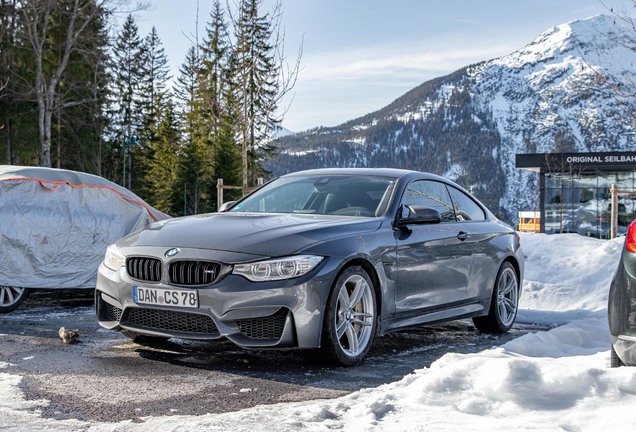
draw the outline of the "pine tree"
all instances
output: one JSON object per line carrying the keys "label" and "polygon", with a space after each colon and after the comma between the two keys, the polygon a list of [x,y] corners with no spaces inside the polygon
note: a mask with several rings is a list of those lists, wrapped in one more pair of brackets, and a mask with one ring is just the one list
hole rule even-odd
{"label": "pine tree", "polygon": [[[232,151],[235,146],[235,135],[233,127],[236,120],[227,114],[228,110],[227,98],[228,74],[228,69],[231,47],[224,10],[221,6],[221,2],[217,0],[214,4],[204,39],[200,46],[191,48],[180,70],[181,74],[178,79],[177,96],[180,101],[184,124],[185,140],[180,159],[178,182],[182,190],[183,214],[213,211],[216,206],[216,181],[219,170],[219,152],[222,144],[224,157],[236,157],[236,152]],[[231,167],[235,160],[223,162]]]}
{"label": "pine tree", "polygon": [[140,96],[144,78],[143,69],[139,67],[144,58],[144,53],[142,43],[138,33],[138,28],[132,16],[129,14],[121,30],[117,34],[113,51],[112,90],[113,98],[111,102],[112,106],[112,132],[111,139],[114,143],[119,144],[120,150],[119,156],[126,165],[122,167],[122,172],[128,170],[126,178],[120,177],[122,185],[132,187],[132,162],[127,153],[130,146],[136,145],[143,132],[144,120],[144,107]]}
{"label": "pine tree", "polygon": [[177,84],[175,88],[175,96],[178,102],[178,111],[184,134],[183,140],[179,154],[179,160],[174,188],[179,191],[175,202],[174,211],[180,215],[184,215],[197,213],[199,208],[199,198],[198,193],[203,167],[203,162],[198,147],[195,142],[197,120],[194,108],[197,95],[198,79],[201,63],[198,46],[191,46],[187,53],[185,60],[179,70],[180,74],[177,78]]}
{"label": "pine tree", "polygon": [[[220,124],[217,136],[217,146],[214,170],[217,178],[223,179],[225,185],[237,185],[241,184],[242,173],[241,164],[241,156],[240,147],[237,143],[236,138],[239,127],[237,110],[238,106],[233,98],[234,94],[229,87],[223,94],[225,108],[221,114]],[[229,201],[238,199],[241,195],[239,190],[229,190],[224,193],[224,201]]]}
{"label": "pine tree", "polygon": [[181,201],[178,185],[178,176],[180,157],[179,153],[181,149],[179,123],[173,102],[168,99],[160,116],[158,128],[154,133],[155,138],[148,168],[152,174],[149,178],[150,186],[147,197],[148,201],[156,208],[168,214],[180,211],[179,205]]}
{"label": "pine tree", "polygon": [[215,0],[211,17],[211,22],[207,28],[207,34],[201,49],[203,56],[202,66],[199,73],[198,93],[203,105],[202,109],[208,113],[210,120],[210,132],[212,136],[218,135],[224,104],[223,97],[227,85],[230,53],[231,48],[225,15],[219,0]]}
{"label": "pine tree", "polygon": [[294,68],[285,67],[284,49],[280,29],[280,1],[276,4],[271,12],[261,14],[263,0],[240,0],[237,17],[234,22],[235,46],[232,62],[232,67],[236,85],[236,99],[240,108],[240,117],[241,127],[239,131],[241,147],[243,190],[247,190],[249,183],[254,184],[257,177],[264,173],[261,163],[263,159],[272,155],[274,147],[270,144],[273,132],[280,126],[281,120],[278,110],[281,99],[294,85],[299,66],[300,53]]}
{"label": "pine tree", "polygon": [[[176,108],[180,115],[182,124],[187,124],[190,118],[194,102],[197,85],[199,71],[200,67],[200,57],[198,54],[198,47],[192,46],[187,52],[186,57],[179,70],[179,75],[174,89],[174,93],[177,103]],[[193,126],[188,125],[184,128],[191,130]]]}
{"label": "pine tree", "polygon": [[258,149],[257,145],[261,143],[267,134],[267,128],[270,117],[276,107],[270,107],[275,90],[271,78],[272,74],[276,72],[272,56],[272,47],[269,41],[271,37],[271,25],[268,15],[259,15],[259,9],[262,4],[262,0],[241,0],[239,4],[238,18],[235,27],[236,46],[233,61],[234,74],[236,78],[237,90],[237,97],[240,107],[241,128],[240,132],[242,167],[242,181],[244,193],[253,181],[257,171]]}
{"label": "pine tree", "polygon": [[141,66],[143,75],[141,81],[140,96],[142,108],[145,115],[144,127],[148,129],[156,127],[156,122],[162,112],[164,107],[159,106],[159,102],[166,99],[168,81],[170,80],[168,60],[164,49],[155,27],[152,27],[151,31],[143,41],[142,58]]}
{"label": "pine tree", "polygon": [[197,146],[202,164],[199,180],[199,194],[200,210],[205,211],[213,210],[216,204],[216,161],[223,122],[229,118],[223,114],[228,109],[225,96],[228,77],[228,67],[230,51],[230,44],[225,15],[219,0],[215,0],[211,16],[211,20],[206,29],[206,36],[200,48],[202,55],[202,60],[197,74],[197,78],[190,118],[190,127],[191,145]]}
{"label": "pine tree", "polygon": [[136,182],[134,186],[134,191],[142,196],[151,196],[154,172],[149,167],[159,139],[158,133],[170,97],[167,88],[170,77],[168,61],[160,39],[154,26],[150,33],[143,39],[142,50],[141,79],[139,93],[139,102],[143,119],[143,126],[137,138],[138,144],[130,149],[132,166],[131,173],[134,171]]}

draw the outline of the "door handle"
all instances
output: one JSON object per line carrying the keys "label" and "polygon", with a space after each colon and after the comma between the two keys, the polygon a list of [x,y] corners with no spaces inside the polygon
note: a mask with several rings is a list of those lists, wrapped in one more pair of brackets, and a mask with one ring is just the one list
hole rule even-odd
{"label": "door handle", "polygon": [[462,241],[463,241],[469,238],[470,237],[470,233],[464,232],[465,231],[460,231],[457,236],[458,239]]}

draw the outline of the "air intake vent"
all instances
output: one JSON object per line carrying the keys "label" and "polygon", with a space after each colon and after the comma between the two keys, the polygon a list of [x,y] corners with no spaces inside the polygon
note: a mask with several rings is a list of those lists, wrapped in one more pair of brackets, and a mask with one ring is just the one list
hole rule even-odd
{"label": "air intake vent", "polygon": [[149,329],[159,331],[187,333],[215,336],[219,335],[218,329],[210,317],[205,315],[174,311],[170,311],[140,308],[127,308],[122,324],[141,329]]}
{"label": "air intake vent", "polygon": [[121,320],[122,310],[106,302],[103,302],[106,308],[106,320],[111,321],[117,321]]}
{"label": "air intake vent", "polygon": [[283,332],[288,311],[287,309],[282,308],[272,316],[260,318],[236,320],[236,323],[242,333],[246,335],[247,337],[255,339],[280,339]]}
{"label": "air intake vent", "polygon": [[162,266],[161,260],[155,258],[141,257],[129,257],[126,261],[126,268],[129,275],[133,278],[141,281],[152,282],[161,282]]}
{"label": "air intake vent", "polygon": [[183,285],[187,286],[194,285],[207,285],[215,282],[220,272],[220,266],[217,262],[197,261],[175,261],[170,263],[169,274],[170,284],[177,285]]}

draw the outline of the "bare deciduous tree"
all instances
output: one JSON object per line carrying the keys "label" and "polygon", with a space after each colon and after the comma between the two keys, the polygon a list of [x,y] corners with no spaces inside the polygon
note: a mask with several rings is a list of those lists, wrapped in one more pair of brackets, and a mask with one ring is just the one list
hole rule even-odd
{"label": "bare deciduous tree", "polygon": [[104,2],[99,0],[71,0],[65,3],[66,7],[64,11],[68,24],[61,48],[58,63],[50,69],[45,67],[45,59],[49,32],[53,24],[54,13],[62,13],[57,7],[62,3],[56,0],[21,0],[20,12],[28,41],[33,49],[35,77],[32,88],[36,98],[38,109],[38,123],[40,144],[41,148],[40,166],[51,167],[51,133],[53,112],[58,108],[57,89],[72,53],[78,49],[78,42],[85,29],[102,9]]}

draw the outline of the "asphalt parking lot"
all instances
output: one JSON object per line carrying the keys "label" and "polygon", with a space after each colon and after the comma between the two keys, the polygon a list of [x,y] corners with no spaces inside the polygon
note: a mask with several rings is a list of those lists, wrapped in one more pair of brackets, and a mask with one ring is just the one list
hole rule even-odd
{"label": "asphalt parking lot", "polygon": [[[94,314],[92,291],[39,291],[33,294],[14,312],[0,316],[0,361],[11,364],[3,372],[23,376],[20,386],[27,400],[46,400],[39,408],[43,417],[95,421],[141,420],[146,416],[169,415],[195,415],[233,411],[261,404],[333,398],[358,390],[396,381],[415,370],[426,367],[448,352],[465,353],[476,352],[500,345],[525,333],[542,329],[529,326],[517,326],[505,335],[482,334],[475,330],[470,321],[457,321],[406,332],[396,333],[377,338],[369,355],[361,365],[351,368],[337,368],[326,366],[315,351],[245,351],[228,342],[203,343],[174,340],[151,346],[135,344],[121,334],[102,329],[97,325]],[[67,345],[61,343],[58,334],[59,327],[78,329],[80,333],[79,342]]]}

